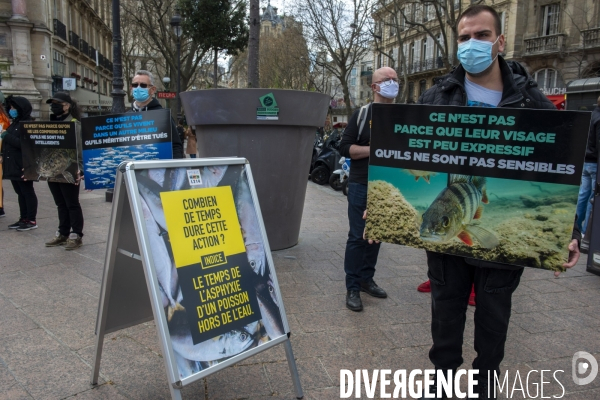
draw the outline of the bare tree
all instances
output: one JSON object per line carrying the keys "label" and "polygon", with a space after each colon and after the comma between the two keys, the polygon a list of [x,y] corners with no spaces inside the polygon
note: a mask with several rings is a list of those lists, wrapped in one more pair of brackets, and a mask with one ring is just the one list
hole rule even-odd
{"label": "bare tree", "polygon": [[308,53],[308,49],[300,27],[291,21],[286,28],[279,34],[264,35],[261,39],[260,52],[260,86],[263,87],[302,90],[307,90],[309,85]]}
{"label": "bare tree", "polygon": [[357,63],[370,49],[370,36],[369,32],[371,21],[370,17],[371,9],[371,0],[354,0],[350,1],[336,0],[297,0],[293,12],[302,24],[310,47],[314,49],[322,49],[327,53],[328,59],[316,58],[316,65],[325,69],[333,76],[338,79],[343,89],[344,98],[348,115],[352,115],[352,109],[348,83],[351,71]]}
{"label": "bare tree", "polygon": [[[175,44],[177,39],[169,23],[174,11],[177,0],[146,0],[142,1],[127,1],[122,4],[123,14],[129,16],[128,22],[137,25],[132,31],[139,41],[135,49],[143,49],[145,54],[152,55],[155,62],[163,71],[170,73],[171,82],[176,82],[176,77],[178,65],[177,53]],[[206,52],[199,44],[182,35],[180,38],[181,42],[181,90],[185,92],[196,73],[197,69]]]}
{"label": "bare tree", "polygon": [[588,64],[588,49],[587,44],[588,35],[592,33],[591,28],[597,28],[597,17],[594,11],[594,4],[587,1],[580,1],[576,2],[571,2],[567,3],[565,8],[564,13],[571,22],[572,26],[571,35],[572,41],[565,46],[563,56],[573,59],[577,67],[577,75],[576,79],[584,78],[584,71]]}
{"label": "bare tree", "polygon": [[247,87],[251,88],[255,88],[259,87],[259,49],[260,29],[259,0],[250,0],[249,27],[248,53],[247,66],[247,76],[248,82]]}

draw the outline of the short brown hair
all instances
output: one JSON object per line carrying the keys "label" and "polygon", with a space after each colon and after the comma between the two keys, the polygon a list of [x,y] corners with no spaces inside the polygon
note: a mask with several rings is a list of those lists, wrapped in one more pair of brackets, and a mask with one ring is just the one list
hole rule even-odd
{"label": "short brown hair", "polygon": [[600,106],[600,95],[597,100],[597,105]]}
{"label": "short brown hair", "polygon": [[502,29],[501,20],[499,15],[494,8],[487,5],[483,5],[479,4],[480,5],[473,5],[464,10],[459,17],[457,21],[457,26],[463,18],[468,17],[472,17],[478,15],[483,12],[488,12],[494,17],[496,34],[498,35],[502,34]]}

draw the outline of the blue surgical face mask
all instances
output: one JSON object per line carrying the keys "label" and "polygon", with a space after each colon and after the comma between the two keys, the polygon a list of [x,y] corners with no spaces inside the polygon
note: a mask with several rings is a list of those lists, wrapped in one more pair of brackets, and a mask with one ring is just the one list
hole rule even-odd
{"label": "blue surgical face mask", "polygon": [[17,118],[18,116],[18,111],[15,109],[10,109],[9,112],[10,117],[13,119]]}
{"label": "blue surgical face mask", "polygon": [[135,89],[134,87],[132,93],[135,100],[136,101],[141,103],[146,101],[149,97],[149,88],[136,87]]}
{"label": "blue surgical face mask", "polygon": [[477,74],[486,70],[493,62],[497,56],[492,59],[492,48],[499,38],[494,42],[484,41],[471,38],[471,39],[458,45],[457,56],[462,66],[468,73]]}
{"label": "blue surgical face mask", "polygon": [[383,97],[389,99],[393,99],[398,95],[399,89],[399,83],[392,80],[388,80],[379,84],[380,89],[379,94]]}

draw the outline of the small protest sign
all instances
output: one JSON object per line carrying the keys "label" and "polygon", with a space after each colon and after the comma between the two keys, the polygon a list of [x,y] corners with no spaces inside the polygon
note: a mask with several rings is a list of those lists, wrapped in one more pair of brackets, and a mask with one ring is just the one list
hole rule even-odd
{"label": "small protest sign", "polygon": [[161,109],[136,113],[115,114],[91,117],[82,119],[83,157],[85,172],[85,187],[90,189],[113,188],[117,166],[122,162],[128,160],[137,160],[172,159],[171,126],[170,109]]}
{"label": "small protest sign", "polygon": [[560,270],[568,254],[567,246],[570,241],[590,119],[589,113],[545,110],[415,105],[392,105],[374,104],[370,150],[368,201],[367,237],[387,242],[407,245],[432,251],[515,265]]}
{"label": "small protest sign", "polygon": [[28,122],[21,122],[21,147],[23,159],[24,178],[28,180],[52,180],[57,182],[70,183],[74,184],[77,180],[79,167],[78,166],[77,141],[75,130],[75,122],[64,121],[60,122],[52,121]]}

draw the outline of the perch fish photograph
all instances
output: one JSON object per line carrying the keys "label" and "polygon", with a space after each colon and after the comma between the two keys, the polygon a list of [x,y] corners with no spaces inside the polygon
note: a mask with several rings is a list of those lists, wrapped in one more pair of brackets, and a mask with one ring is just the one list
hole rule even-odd
{"label": "perch fish photograph", "polygon": [[470,257],[489,261],[559,271],[568,256],[567,244],[572,232],[579,186],[421,171],[374,166],[369,166],[367,237],[390,243],[401,244],[433,251]]}

